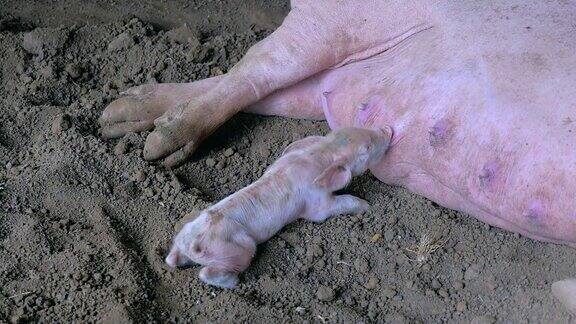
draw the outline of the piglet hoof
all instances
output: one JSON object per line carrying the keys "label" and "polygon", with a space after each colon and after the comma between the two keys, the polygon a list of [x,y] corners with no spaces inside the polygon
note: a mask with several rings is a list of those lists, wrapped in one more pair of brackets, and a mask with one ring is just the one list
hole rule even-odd
{"label": "piglet hoof", "polygon": [[571,278],[573,279],[568,279],[556,282],[552,284],[552,293],[572,314],[576,315],[576,278]]}
{"label": "piglet hoof", "polygon": [[337,214],[361,214],[369,209],[369,203],[363,199],[350,195],[347,194],[335,196],[334,200],[334,204],[333,208],[336,210],[334,212]]}
{"label": "piglet hoof", "polygon": [[214,267],[206,266],[200,270],[199,274],[199,278],[205,283],[214,286],[222,288],[230,289],[235,288],[239,281],[237,273],[219,269]]}

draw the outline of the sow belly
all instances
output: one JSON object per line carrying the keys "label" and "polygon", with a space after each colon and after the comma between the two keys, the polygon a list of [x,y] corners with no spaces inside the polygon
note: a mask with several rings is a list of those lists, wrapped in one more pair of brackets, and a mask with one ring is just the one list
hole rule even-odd
{"label": "sow belly", "polygon": [[[575,42],[556,43],[541,33],[534,33],[517,23],[501,23],[503,30],[487,35],[463,34],[470,26],[459,28],[457,22],[447,22],[448,26],[439,26],[419,33],[385,52],[364,60],[355,62],[326,73],[320,85],[323,108],[330,127],[391,125],[394,130],[392,145],[382,163],[371,171],[382,181],[403,186],[427,197],[446,207],[466,212],[488,223],[541,240],[576,245],[576,119],[576,76],[574,55],[567,51]],[[515,37],[513,43],[505,44],[506,34],[520,28],[526,35]],[[554,32],[562,34],[563,24]],[[567,42],[575,36],[563,36]]]}

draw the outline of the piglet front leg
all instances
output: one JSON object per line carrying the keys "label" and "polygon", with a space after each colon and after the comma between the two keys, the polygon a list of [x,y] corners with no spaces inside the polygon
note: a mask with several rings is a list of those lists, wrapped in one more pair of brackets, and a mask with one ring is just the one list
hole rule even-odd
{"label": "piglet front leg", "polygon": [[368,210],[369,206],[368,202],[364,200],[349,194],[344,194],[331,197],[328,202],[327,206],[321,210],[318,210],[312,213],[307,214],[304,218],[307,220],[314,222],[319,223],[323,222],[329,218],[335,216],[347,214],[358,214]]}
{"label": "piglet front leg", "polygon": [[[315,208],[311,208],[311,211],[301,217],[312,222],[321,223],[331,217],[346,214],[357,214],[365,211],[370,207],[367,201],[349,194],[338,195],[334,195],[333,192],[343,189],[352,181],[352,171],[342,163],[336,163],[326,169],[313,181],[311,190],[318,190],[322,194],[326,195],[324,199],[324,203]],[[308,202],[308,206],[314,206],[314,202]]]}

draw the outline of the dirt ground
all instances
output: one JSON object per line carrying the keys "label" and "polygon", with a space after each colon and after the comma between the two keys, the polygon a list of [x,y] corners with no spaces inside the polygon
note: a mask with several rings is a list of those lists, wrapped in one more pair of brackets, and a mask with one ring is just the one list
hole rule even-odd
{"label": "dirt ground", "polygon": [[[172,171],[141,159],[145,134],[132,134],[120,140],[104,141],[98,134],[97,119],[105,106],[127,87],[144,83],[193,81],[227,71],[251,45],[268,34],[280,22],[288,7],[286,1],[101,1],[2,0],[0,11],[0,240],[0,322],[233,322],[342,322],[563,323],[576,321],[550,294],[550,283],[575,275],[576,251],[567,247],[537,242],[484,224],[467,215],[449,210],[400,188],[387,186],[368,174],[355,179],[347,190],[371,202],[371,210],[363,215],[336,217],[319,226],[301,221],[291,225],[259,248],[257,256],[236,290],[222,290],[206,286],[197,279],[197,268],[172,272],[162,263],[177,223],[184,213],[204,208],[255,180],[289,143],[304,136],[327,133],[326,123],[239,115],[211,137],[189,163]],[[412,261],[415,256],[406,250],[427,233],[443,233],[443,245],[424,262]],[[168,32],[186,22],[199,41],[194,43],[182,41],[182,29]]]}

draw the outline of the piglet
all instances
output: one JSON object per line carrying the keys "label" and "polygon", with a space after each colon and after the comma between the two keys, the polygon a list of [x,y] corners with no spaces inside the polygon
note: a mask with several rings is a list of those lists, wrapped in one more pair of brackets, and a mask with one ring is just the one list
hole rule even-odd
{"label": "piglet", "polygon": [[201,212],[197,218],[185,224],[174,240],[173,245],[166,259],[166,263],[171,267],[184,267],[195,263],[203,266],[199,274],[200,279],[207,284],[224,288],[232,288],[237,285],[239,273],[247,269],[255,253],[257,244],[266,241],[288,224],[300,218],[319,223],[334,215],[361,213],[368,208],[368,202],[348,194],[334,194],[335,191],[342,189],[351,181],[352,177],[361,174],[378,163],[384,155],[388,147],[393,132],[390,127],[380,129],[352,128],[343,128],[332,132],[326,136],[311,136],[290,144],[279,159],[269,167],[260,179]]}

